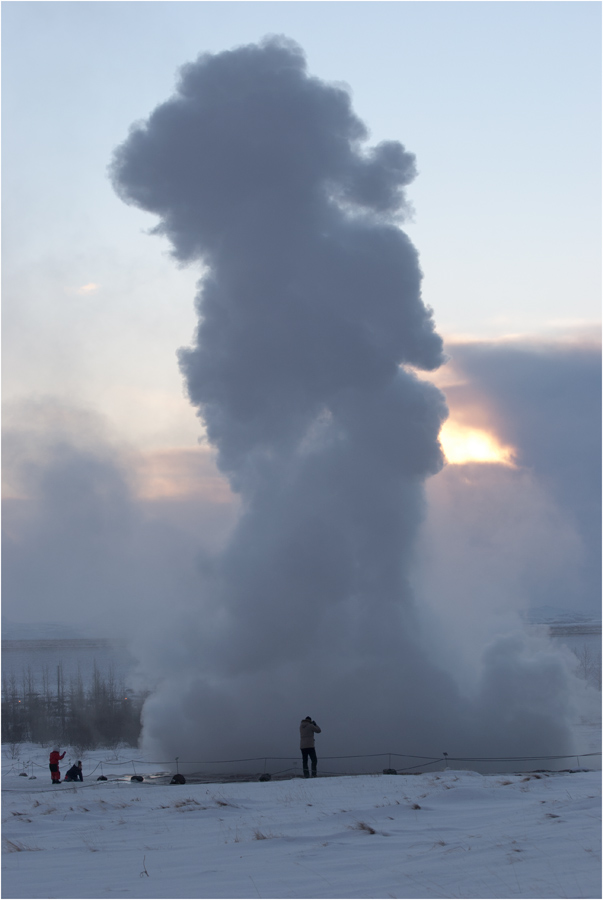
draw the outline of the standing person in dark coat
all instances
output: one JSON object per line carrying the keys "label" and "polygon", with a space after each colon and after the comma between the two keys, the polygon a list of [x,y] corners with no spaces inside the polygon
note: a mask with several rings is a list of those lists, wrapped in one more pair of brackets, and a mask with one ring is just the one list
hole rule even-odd
{"label": "standing person in dark coat", "polygon": [[308,716],[300,722],[300,747],[302,754],[303,773],[305,778],[309,778],[308,761],[309,757],[312,764],[312,777],[316,777],[317,773],[317,760],[314,736],[315,733],[321,733],[321,729],[312,718]]}
{"label": "standing person in dark coat", "polygon": [[79,781],[83,781],[82,766],[81,760],[79,761],[71,767],[66,773],[64,781],[67,782]]}
{"label": "standing person in dark coat", "polygon": [[59,761],[64,758],[66,752],[65,750],[61,756],[58,748],[54,748],[51,752],[49,758],[49,767],[51,774],[51,782],[54,784],[60,784],[60,778]]}

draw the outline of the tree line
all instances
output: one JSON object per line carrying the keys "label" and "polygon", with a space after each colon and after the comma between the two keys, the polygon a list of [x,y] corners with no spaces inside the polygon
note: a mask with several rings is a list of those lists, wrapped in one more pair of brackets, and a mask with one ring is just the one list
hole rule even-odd
{"label": "tree line", "polygon": [[29,667],[18,679],[14,674],[2,675],[2,743],[17,744],[25,742],[71,746],[81,751],[120,745],[136,746],[140,737],[142,707],[148,692],[134,694],[126,689],[123,680],[117,680],[111,670],[105,676],[94,666],[90,682],[85,686],[80,674],[65,681],[61,664],[52,675],[47,668],[38,683]]}
{"label": "tree line", "polygon": [[578,661],[576,669],[577,674],[597,690],[601,691],[602,687],[602,669],[601,654],[594,651],[588,643],[584,643],[580,649],[574,649],[573,651]]}
{"label": "tree line", "polygon": [[[14,745],[26,742],[70,746],[82,751],[103,747],[110,748],[120,745],[137,746],[140,737],[142,706],[149,692],[135,693],[126,689],[123,680],[117,680],[111,669],[104,677],[95,664],[90,682],[85,686],[80,673],[66,682],[60,663],[53,674],[45,668],[39,685],[29,667],[18,679],[14,673],[2,676],[2,711],[1,742]],[[581,650],[573,650],[577,660],[577,674],[597,689],[601,691],[601,658],[585,643]]]}

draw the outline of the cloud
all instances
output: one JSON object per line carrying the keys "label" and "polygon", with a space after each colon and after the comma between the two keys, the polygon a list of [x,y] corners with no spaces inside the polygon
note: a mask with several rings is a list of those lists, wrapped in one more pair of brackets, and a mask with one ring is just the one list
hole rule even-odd
{"label": "cloud", "polygon": [[[160,459],[141,456],[115,440],[102,419],[91,412],[76,409],[50,397],[5,408],[3,431],[5,498],[3,505],[3,614],[16,621],[65,621],[86,634],[128,637],[140,629],[145,616],[167,614],[175,592],[181,602],[198,591],[197,554],[203,545],[206,551],[218,547],[231,526],[237,509],[223,504],[224,490],[216,492],[217,473],[207,453],[200,453],[185,475],[180,464],[183,453],[161,455]],[[191,490],[163,494],[161,489],[174,466],[178,466],[180,482],[185,478]]]}
{"label": "cloud", "polygon": [[92,282],[81,286],[77,290],[78,294],[85,295],[93,293],[99,290],[99,285]]}
{"label": "cloud", "polygon": [[[563,579],[563,588],[553,592],[557,602],[578,609],[600,610],[601,584],[601,345],[591,342],[520,341],[455,343],[446,346],[459,383],[444,388],[455,421],[480,427],[495,434],[500,442],[515,448],[515,462],[523,470],[530,473],[537,490],[547,493],[566,529],[573,532],[581,548],[582,562],[572,568],[571,588]],[[544,583],[550,582],[542,572]],[[567,593],[562,603],[562,590]]]}
{"label": "cloud", "polygon": [[138,495],[146,499],[159,499],[196,498],[199,503],[224,504],[236,505],[236,498],[232,493],[225,478],[217,471],[213,452],[208,446],[199,446],[195,448],[172,448],[164,450],[153,450],[139,455],[136,469],[138,480]]}
{"label": "cloud", "polygon": [[[201,561],[197,599],[187,596],[157,642],[139,651],[159,675],[157,690],[145,706],[144,744],[150,754],[229,757],[244,744],[246,755],[284,755],[292,740],[283,723],[309,713],[332,724],[322,741],[324,750],[409,746],[427,754],[447,743],[450,752],[502,754],[521,745],[526,754],[569,750],[572,677],[568,660],[528,641],[512,608],[493,646],[486,639],[471,699],[439,664],[432,633],[424,629],[412,588],[414,550],[425,511],[424,482],[443,468],[438,433],[448,412],[441,391],[413,371],[434,371],[444,360],[442,342],[422,298],[418,253],[399,226],[408,210],[404,189],[416,174],[414,157],[394,140],[366,149],[367,129],[352,111],[349,94],[308,75],[302,50],[287,39],[273,38],[215,55],[206,54],[182,68],[175,94],[134,127],[114,156],[110,175],[121,199],[160,217],[154,231],[168,239],[177,262],[203,265],[204,274],[196,300],[199,322],[193,346],[179,352],[190,400],[204,423],[219,466],[241,499],[241,514],[223,550]],[[504,713],[483,728],[483,703],[495,697],[505,704]],[[540,701],[548,679],[568,689],[547,706]],[[535,690],[509,677],[515,660]]]}

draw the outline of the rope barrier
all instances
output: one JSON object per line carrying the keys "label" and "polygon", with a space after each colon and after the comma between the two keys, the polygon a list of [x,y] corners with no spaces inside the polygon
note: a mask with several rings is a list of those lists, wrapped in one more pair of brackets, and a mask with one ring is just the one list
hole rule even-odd
{"label": "rope barrier", "polygon": [[[428,762],[407,767],[396,773],[402,775],[412,770],[439,763],[446,763],[450,760],[459,761],[507,761],[580,758],[574,754],[570,756],[529,757],[493,758],[454,758],[425,758]],[[111,777],[103,782],[89,780],[93,773],[98,769],[98,766],[84,777],[84,782],[73,782],[62,788],[62,792],[93,788],[100,789],[109,784],[116,785],[130,785],[132,780],[128,777]],[[334,772],[321,769],[320,777],[331,777],[354,776],[360,774],[379,774],[377,773]],[[150,780],[148,773],[143,782],[136,782],[136,788],[147,788],[165,786],[165,784]],[[35,793],[56,793],[57,785],[49,787],[35,786]],[[277,776],[289,772],[299,771],[299,764],[278,771],[270,774]],[[23,788],[12,788],[2,786],[2,793],[23,793]],[[194,781],[193,784],[215,785],[216,781]],[[233,778],[243,781],[247,780],[246,775],[240,774]],[[581,756],[601,756],[601,752],[592,752]],[[330,757],[330,759],[344,759],[350,757]],[[372,754],[368,757],[387,754]],[[11,771],[16,771],[13,766]],[[200,765],[203,763],[194,763]]]}
{"label": "rope barrier", "polygon": [[458,761],[473,762],[490,761],[494,762],[507,761],[525,761],[548,760],[557,760],[593,756],[601,756],[601,751],[582,754],[584,753],[574,753],[565,755],[553,756],[533,756],[511,757],[447,757],[448,761]]}
{"label": "rope barrier", "polygon": [[[551,755],[507,757],[446,757],[448,761],[483,762],[551,760],[569,759],[579,757],[602,756],[601,751],[586,753],[572,753],[564,755]],[[445,761],[444,757],[424,756],[396,753],[379,753],[375,754],[366,754],[335,756],[320,756],[320,760],[365,759],[388,756],[409,759],[416,759],[434,762]],[[179,760],[180,765],[195,765],[228,764],[244,762],[254,762],[298,760],[299,756],[282,757],[262,756],[262,757],[221,760],[208,760],[186,761]],[[148,765],[173,765],[174,760],[162,761],[150,761],[144,763]],[[125,759],[121,764],[125,764]]]}
{"label": "rope barrier", "polygon": [[[503,757],[451,757],[446,754],[439,757],[397,753],[383,753],[330,756],[321,756],[320,760],[326,762],[336,760],[388,758],[391,763],[391,758],[421,760],[417,764],[400,767],[407,771],[442,763],[456,762],[475,763],[555,761],[574,758],[577,760],[601,756],[601,750],[587,753],[574,753],[562,755],[525,756]],[[299,767],[299,756],[273,757],[269,756],[220,760],[207,760],[185,761],[178,759],[180,765],[198,766],[213,765],[231,765],[237,763],[264,763],[264,771],[269,761],[274,762],[287,762],[294,761],[296,765],[284,768],[272,774],[281,774]],[[160,761],[146,760],[142,757],[126,759],[98,761],[96,765],[85,777],[89,778],[100,768],[107,766],[124,766],[131,763],[136,775],[136,764],[173,767],[174,760]],[[21,768],[25,769],[29,766],[44,769],[48,767],[33,760],[21,761]],[[16,771],[17,766],[14,762],[3,767],[3,774],[8,775]]]}
{"label": "rope barrier", "polygon": [[422,768],[425,766],[436,764],[434,763],[444,762],[444,758],[435,759],[430,762],[423,764],[420,763],[416,765],[412,766],[405,766],[404,769],[405,772],[413,769]]}
{"label": "rope barrier", "polygon": [[[579,757],[587,757],[602,756],[601,750],[587,753],[573,753],[562,755],[550,755],[499,757],[446,757],[447,761],[486,762],[552,760],[568,759]],[[444,757],[424,756],[391,752],[387,753],[347,755],[335,756],[320,756],[322,760],[368,759],[382,757],[395,757],[407,759],[418,759],[428,762],[445,761]],[[199,760],[185,761],[179,760],[179,765],[195,765],[228,764],[247,762],[284,761],[296,760],[300,757],[296,756],[278,757],[268,756],[219,760]],[[123,766],[130,763],[135,767],[136,763],[144,765],[163,765],[170,766],[174,765],[174,760],[155,761],[142,758],[112,761],[103,760],[97,762],[94,772],[101,766]],[[47,764],[41,764],[31,760],[21,762],[21,767],[34,766],[43,769],[47,769]],[[15,770],[15,764],[6,767],[10,771]]]}

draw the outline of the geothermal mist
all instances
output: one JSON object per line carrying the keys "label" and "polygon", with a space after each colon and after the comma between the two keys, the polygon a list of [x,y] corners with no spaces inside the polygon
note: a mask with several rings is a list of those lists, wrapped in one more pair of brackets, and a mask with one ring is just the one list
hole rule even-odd
{"label": "geothermal mist", "polygon": [[348,92],[308,76],[301,48],[283,38],[200,58],[182,69],[176,94],[136,127],[115,154],[111,178],[122,200],[160,216],[155,232],[169,238],[176,261],[204,265],[197,301],[199,323],[194,346],[178,354],[191,402],[197,407],[222,470],[243,502],[240,518],[223,553],[200,557],[198,602],[167,596],[165,618],[148,658],[158,686],[145,707],[144,748],[158,759],[224,759],[297,754],[299,719],[310,714],[323,726],[318,755],[387,752],[481,756],[555,754],[569,751],[570,681],[564,660],[544,643],[534,648],[522,632],[504,636],[485,651],[482,672],[470,695],[462,696],[449,675],[439,670],[415,609],[410,585],[413,549],[424,508],[424,480],[443,466],[438,434],[447,411],[442,393],[407,369],[435,370],[443,361],[442,342],[421,299],[421,273],[415,248],[399,226],[407,206],[403,188],[415,177],[414,157],[394,140],[366,149],[367,129],[353,113]]}

